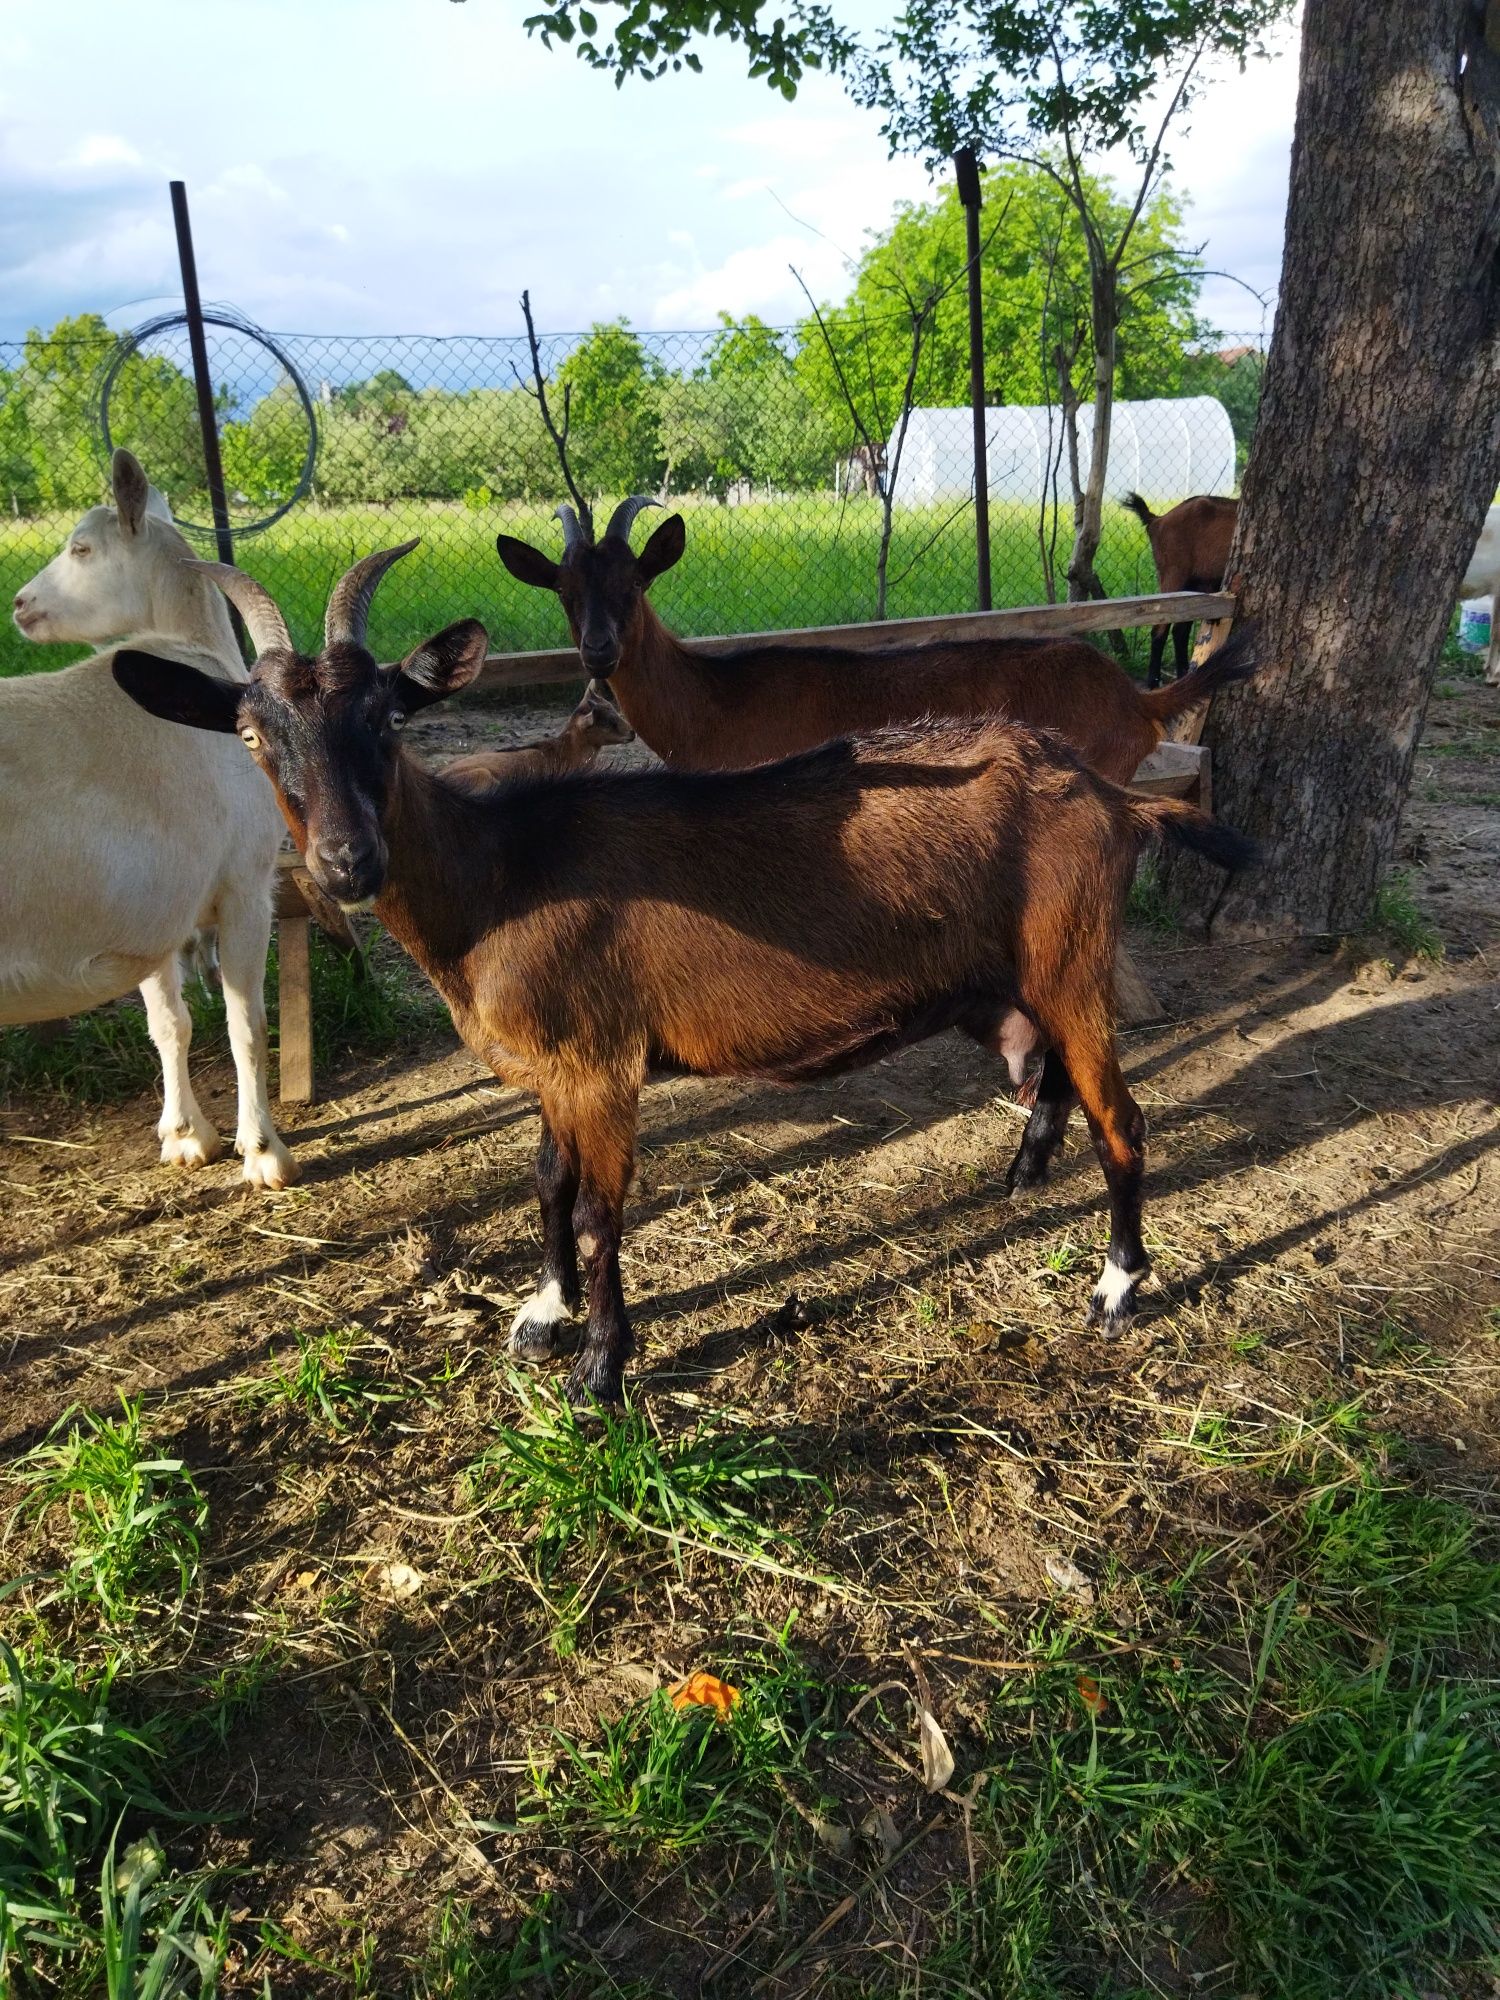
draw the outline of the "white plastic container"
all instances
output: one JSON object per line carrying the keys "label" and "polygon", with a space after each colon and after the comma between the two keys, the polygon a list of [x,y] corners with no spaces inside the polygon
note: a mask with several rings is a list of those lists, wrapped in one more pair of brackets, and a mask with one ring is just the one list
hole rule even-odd
{"label": "white plastic container", "polygon": [[1458,641],[1461,651],[1477,655],[1487,653],[1490,644],[1493,600],[1488,596],[1463,601],[1460,608]]}

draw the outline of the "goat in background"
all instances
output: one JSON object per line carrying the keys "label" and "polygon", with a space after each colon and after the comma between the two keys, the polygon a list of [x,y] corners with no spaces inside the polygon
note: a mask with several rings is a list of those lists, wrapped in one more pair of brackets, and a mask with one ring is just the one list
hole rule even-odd
{"label": "goat in background", "polygon": [[587,672],[609,682],[611,696],[644,742],[675,770],[740,769],[815,746],[840,735],[933,717],[1002,716],[1035,729],[1053,729],[1096,773],[1126,784],[1174,718],[1252,672],[1245,648],[1232,640],[1173,687],[1147,692],[1101,650],[1079,638],[905,642],[868,650],[767,640],[711,656],[688,649],[661,623],[646,594],[649,585],[682,557],[685,525],[676,514],[657,527],[637,557],[628,540],[635,516],[654,501],[636,495],[618,506],[596,545],[569,506],[561,506],[565,548],[560,562],[506,534],[496,538],[501,561],[517,580],[558,594]]}
{"label": "goat in background", "polygon": [[[195,1168],[219,1156],[222,1142],[195,1098],[187,1070],[193,1022],[183,997],[179,950],[196,930],[216,925],[229,1035],[238,1081],[237,1147],[246,1181],[276,1190],[295,1180],[298,1170],[272,1124],[267,1093],[268,1052],[263,987],[281,823],[271,786],[237,749],[209,738],[162,733],[116,685],[110,648],[60,670],[0,682],[0,1025],[30,1024],[84,1011],[140,988],[163,1075],[163,1110],[157,1129],[163,1163]],[[117,449],[112,462],[113,503],[88,510],[58,555],[14,597],[13,620],[28,640],[101,644],[126,634],[230,691],[247,679],[222,595],[203,574],[134,456]]]}
{"label": "goat in background", "polygon": [[[1157,516],[1137,492],[1125,495],[1122,504],[1137,515],[1146,529],[1161,591],[1217,592],[1222,588],[1240,502],[1232,497],[1198,496],[1186,500]],[[1192,620],[1172,624],[1176,673],[1180,682],[1187,675]],[[1153,626],[1147,687],[1155,690],[1159,686],[1168,625]]]}
{"label": "goat in background", "polygon": [[497,785],[523,777],[557,776],[589,767],[605,748],[634,742],[634,733],[597,682],[591,681],[560,733],[534,744],[465,754],[442,766],[443,779],[479,797]]}
{"label": "goat in background", "polygon": [[367,904],[431,977],[467,1045],[506,1082],[539,1095],[543,1127],[537,1169],[544,1253],[540,1283],[512,1326],[512,1350],[529,1359],[551,1355],[587,1284],[587,1333],[568,1387],[576,1399],[616,1400],[633,1343],[618,1259],[643,1080],[653,1073],[719,1075],[797,1083],[861,1066],[955,1026],[1004,1059],[1033,1106],[1006,1188],[1039,1182],[1059,1144],[1075,1097],[1082,1104],[1109,1192],[1112,1237],[1088,1316],[1111,1331],[1128,1319],[1148,1264],[1140,1228],[1145,1124],[1119,1070],[1113,1024],[1113,969],[1126,893],[1143,843],[1164,836],[1230,869],[1250,859],[1249,843],[1178,800],[1134,798],[1089,772],[1055,740],[990,716],[844,738],[794,758],[735,773],[611,771],[525,779],[473,796],[403,753],[398,732],[411,713],[469,684],[483,667],[488,634],[474,619],[448,626],[393,668],[380,668],[364,642],[370,597],[409,544],[365,558],[336,587],[317,658],[299,653],[271,596],[236,569],[210,569],[244,615],[259,655],[248,686],[229,686],[175,660],[123,649],[113,667],[121,686],[155,715],[202,730],[236,733],[274,783],[294,839],[319,887],[348,907]]}

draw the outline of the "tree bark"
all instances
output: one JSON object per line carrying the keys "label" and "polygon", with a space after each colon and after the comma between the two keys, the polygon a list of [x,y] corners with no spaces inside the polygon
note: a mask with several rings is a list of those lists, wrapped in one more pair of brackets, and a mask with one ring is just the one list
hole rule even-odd
{"label": "tree bark", "polygon": [[[1243,618],[1256,621],[1259,668],[1253,683],[1216,702],[1203,738],[1213,748],[1217,812],[1262,842],[1266,863],[1230,884],[1177,855],[1167,876],[1189,907],[1218,910],[1216,928],[1247,936],[1347,932],[1361,926],[1393,858],[1416,745],[1456,590],[1500,476],[1497,244],[1500,240],[1499,60],[1484,38],[1484,5],[1462,0],[1306,0],[1282,288],[1228,576]],[[1500,0],[1487,0],[1494,35]]]}

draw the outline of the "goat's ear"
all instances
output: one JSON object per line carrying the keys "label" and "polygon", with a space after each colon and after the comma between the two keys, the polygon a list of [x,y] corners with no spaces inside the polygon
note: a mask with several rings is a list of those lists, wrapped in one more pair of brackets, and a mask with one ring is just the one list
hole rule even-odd
{"label": "goat's ear", "polygon": [[537,588],[557,590],[560,572],[558,564],[531,545],[501,533],[496,539],[496,545],[501,561],[510,573],[520,581]]}
{"label": "goat's ear", "polygon": [[685,551],[685,524],[682,516],[674,514],[656,528],[637,557],[637,565],[644,583],[648,584],[679,561]]}
{"label": "goat's ear", "polygon": [[139,530],[150,505],[151,488],[141,465],[132,453],[123,448],[116,448],[112,454],[111,471],[112,490],[121,528],[133,537]]}
{"label": "goat's ear", "polygon": [[483,665],[489,642],[485,626],[470,618],[452,624],[417,647],[402,662],[398,671],[398,685],[409,712],[418,709],[460,690],[474,680]]}
{"label": "goat's ear", "polygon": [[217,679],[185,663],[124,648],[115,654],[112,671],[115,681],[136,704],[159,718],[195,728],[229,733],[235,731],[243,685]]}

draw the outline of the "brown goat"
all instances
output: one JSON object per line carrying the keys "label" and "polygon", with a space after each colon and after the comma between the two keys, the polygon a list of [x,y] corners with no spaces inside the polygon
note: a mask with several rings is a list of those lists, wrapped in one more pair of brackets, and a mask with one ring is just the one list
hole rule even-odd
{"label": "brown goat", "polygon": [[[1137,492],[1125,495],[1123,504],[1141,519],[1150,540],[1160,590],[1216,592],[1222,588],[1238,514],[1239,500],[1230,497],[1198,496],[1186,500],[1157,516]],[[1159,685],[1168,627],[1162,623],[1153,627],[1147,687],[1154,690]],[[1191,621],[1179,621],[1172,626],[1176,672],[1180,680],[1187,675]]]}
{"label": "brown goat", "polygon": [[270,595],[240,571],[207,565],[244,616],[259,655],[247,687],[229,687],[181,663],[122,649],[113,669],[122,687],[154,714],[199,727],[238,732],[274,785],[293,837],[320,886],[346,906],[368,903],[434,981],[467,1045],[508,1083],[537,1092],[543,1119],[537,1170],[545,1257],[539,1286],[512,1326],[512,1352],[545,1358],[580,1299],[578,1255],[587,1275],[588,1329],[568,1386],[575,1398],[617,1399],[633,1342],[617,1262],[643,1081],[654,1071],[799,1081],[842,1071],[954,1026],[1005,1058],[1017,1083],[1043,1057],[1008,1189],[1043,1177],[1077,1094],[1109,1188],[1112,1239],[1088,1316],[1111,1331],[1128,1317],[1148,1266],[1140,1225],[1144,1122],[1119,1070],[1113,1031],[1113,968],[1124,900],[1141,844],[1160,834],[1231,868],[1250,858],[1244,840],[1178,800],[1137,800],[1085,770],[1056,740],[989,717],[847,738],[782,762],[738,773],[596,772],[503,785],[475,799],[403,754],[396,732],[409,713],[471,682],[489,644],[477,620],[450,625],[392,669],[378,667],[363,639],[374,584],[409,545],[363,559],[336,588],[319,657],[298,655]]}
{"label": "brown goat", "polygon": [[496,538],[501,561],[520,581],[557,592],[587,671],[609,682],[612,696],[641,739],[673,769],[740,769],[815,746],[836,736],[935,717],[996,716],[1057,733],[1091,769],[1126,784],[1175,717],[1251,671],[1243,648],[1224,648],[1173,688],[1148,693],[1102,651],[1081,639],[990,639],[898,644],[871,650],[765,641],[711,657],[690,651],[665,628],[646,597],[648,584],[679,560],[686,544],[682,517],[673,515],[657,528],[637,557],[627,539],[636,513],[650,502],[637,496],[619,506],[597,545],[584,533],[571,507],[560,507],[565,545],[561,563],[509,535]]}
{"label": "brown goat", "polygon": [[442,766],[444,780],[476,796],[484,795],[497,784],[524,778],[559,776],[589,767],[604,748],[632,743],[635,734],[597,682],[590,681],[583,697],[559,733],[540,742],[506,749],[469,753]]}

